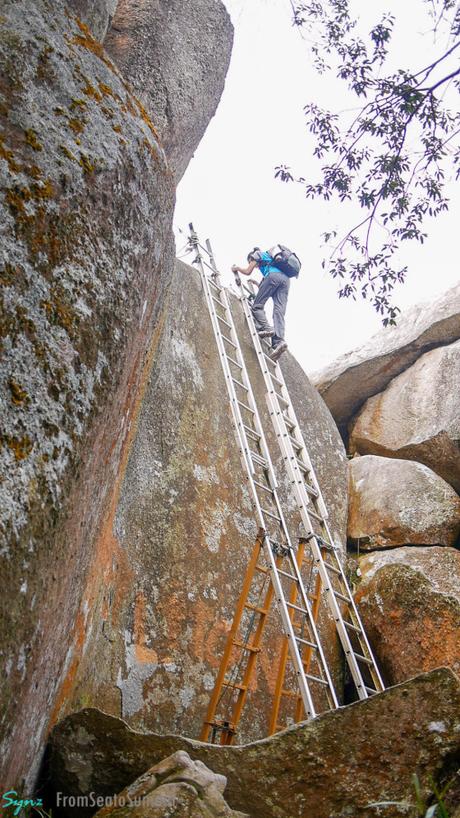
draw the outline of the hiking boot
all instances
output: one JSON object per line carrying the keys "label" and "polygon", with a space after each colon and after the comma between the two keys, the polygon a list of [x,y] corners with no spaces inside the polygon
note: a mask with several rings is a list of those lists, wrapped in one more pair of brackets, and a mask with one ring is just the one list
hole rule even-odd
{"label": "hiking boot", "polygon": [[272,337],[275,333],[274,329],[269,327],[259,330],[258,331],[258,336],[261,338],[267,338]]}
{"label": "hiking boot", "polygon": [[273,361],[277,361],[283,353],[288,349],[288,345],[285,341],[281,341],[274,347],[273,347],[269,354],[270,359]]}

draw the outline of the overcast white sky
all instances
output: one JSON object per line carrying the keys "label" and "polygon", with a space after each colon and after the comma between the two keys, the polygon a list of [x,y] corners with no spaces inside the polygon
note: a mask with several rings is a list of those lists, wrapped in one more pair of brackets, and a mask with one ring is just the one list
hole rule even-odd
{"label": "overcast white sky", "polygon": [[[178,189],[175,222],[178,252],[186,241],[177,231],[193,221],[201,239],[210,237],[218,265],[230,284],[232,263],[245,264],[248,251],[255,245],[267,248],[279,241],[295,250],[303,262],[301,277],[292,283],[287,316],[287,339],[291,350],[308,373],[313,371],[366,340],[381,327],[380,320],[367,303],[338,300],[337,286],[321,268],[321,235],[326,229],[350,227],[352,223],[344,205],[307,201],[301,186],[274,181],[274,167],[283,162],[304,176],[318,177],[319,165],[312,155],[312,144],[305,127],[302,106],[311,101],[338,110],[357,104],[345,96],[343,82],[318,76],[312,65],[307,42],[290,26],[290,0],[224,0],[235,26],[235,42],[225,90],[216,113]],[[429,224],[429,240],[421,247],[408,243],[400,256],[400,263],[409,265],[408,282],[398,291],[397,302],[401,308],[432,298],[458,281],[458,229],[460,206],[459,186],[452,182],[450,212]],[[354,5],[367,31],[382,9],[394,12],[397,22],[393,51],[394,65],[413,69],[424,67],[431,52],[437,53],[446,40],[434,45],[423,0],[371,0],[355,0]]]}

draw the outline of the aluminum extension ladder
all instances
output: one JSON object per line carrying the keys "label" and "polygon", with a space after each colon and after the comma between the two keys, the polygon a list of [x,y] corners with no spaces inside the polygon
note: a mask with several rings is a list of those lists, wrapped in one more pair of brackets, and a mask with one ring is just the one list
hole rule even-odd
{"label": "aluminum extension ladder", "polygon": [[[233,740],[246,699],[268,613],[274,595],[281,617],[285,638],[278,674],[270,733],[282,728],[277,719],[282,695],[296,697],[296,721],[303,717],[312,718],[319,712],[339,706],[316,626],[322,583],[325,590],[359,697],[363,698],[384,689],[327,526],[325,507],[279,365],[271,361],[265,353],[254,326],[248,300],[241,288],[241,299],[267,389],[270,412],[277,436],[294,489],[306,535],[294,550],[281,506],[276,476],[240,345],[226,290],[220,279],[209,243],[203,249],[191,225],[190,246],[196,253],[194,263],[198,264],[227,387],[239,449],[251,492],[259,531],[231,628],[201,736],[202,740],[216,740],[220,733],[220,744],[230,744]],[[312,597],[306,590],[301,572],[306,542],[310,546],[317,569],[316,588]],[[295,693],[285,688],[286,666],[289,654],[299,692]],[[250,603],[250,591],[258,575],[265,583],[259,590],[259,600]],[[241,652],[235,673],[227,675],[235,648]],[[225,716],[218,716],[219,705],[227,693],[231,698]],[[241,628],[249,613],[250,619],[244,635]],[[341,607],[346,602],[347,612],[342,614]],[[367,676],[360,669],[361,664],[365,665]],[[203,257],[201,250],[208,256],[209,264]],[[311,502],[315,509],[306,509]]]}

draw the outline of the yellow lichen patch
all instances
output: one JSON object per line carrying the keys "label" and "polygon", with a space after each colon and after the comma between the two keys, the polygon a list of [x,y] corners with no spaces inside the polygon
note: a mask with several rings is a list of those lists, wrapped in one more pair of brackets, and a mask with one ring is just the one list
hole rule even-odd
{"label": "yellow lichen patch", "polygon": [[100,91],[103,96],[108,96],[115,97],[115,95],[113,91],[109,86],[102,82],[99,82],[98,86]]}
{"label": "yellow lichen patch", "polygon": [[153,159],[157,160],[158,158],[158,153],[156,149],[152,146],[148,139],[144,138],[144,139],[141,144],[146,148],[152,157]]}
{"label": "yellow lichen patch", "polygon": [[14,159],[14,155],[13,152],[5,147],[2,139],[0,136],[0,157],[7,161],[10,171],[14,172],[18,172],[21,170],[21,166],[16,163]]}
{"label": "yellow lichen patch", "polygon": [[79,163],[80,165],[83,169],[85,173],[91,173],[94,171],[95,167],[88,157],[88,156],[80,152],[80,158]]}
{"label": "yellow lichen patch", "polygon": [[77,161],[76,157],[72,153],[65,145],[60,145],[59,147],[62,152],[65,156],[71,160],[76,161]]}
{"label": "yellow lichen patch", "polygon": [[12,401],[14,405],[18,406],[22,406],[29,403],[30,399],[27,393],[20,384],[11,377],[8,382],[8,384],[12,397]]}
{"label": "yellow lichen patch", "polygon": [[29,455],[33,448],[33,443],[28,435],[23,435],[21,438],[5,435],[3,439],[15,456],[16,461],[20,461],[24,459]]}
{"label": "yellow lichen patch", "polygon": [[93,98],[98,102],[102,101],[103,97],[97,90],[89,81],[90,80],[85,79],[86,84],[82,91],[86,96]]}
{"label": "yellow lichen patch", "polygon": [[38,180],[42,175],[42,171],[39,167],[35,165],[30,165],[32,166],[27,166],[23,168],[24,172],[32,178],[36,180]]}
{"label": "yellow lichen patch", "polygon": [[39,305],[45,310],[48,320],[53,325],[58,325],[70,332],[74,326],[75,320],[74,314],[70,307],[62,302],[57,296],[54,292],[52,301],[42,300]]}
{"label": "yellow lichen patch", "polygon": [[117,133],[121,133],[122,131],[122,129],[120,125],[113,125],[112,127],[115,132]]}
{"label": "yellow lichen patch", "polygon": [[66,113],[64,109],[60,107],[56,107],[55,109],[54,107],[54,114],[57,116],[66,115]]}
{"label": "yellow lichen patch", "polygon": [[87,109],[87,103],[85,100],[79,99],[73,99],[70,105],[70,110],[74,111],[78,109],[83,110]]}
{"label": "yellow lichen patch", "polygon": [[75,117],[68,120],[68,127],[76,134],[80,134],[84,131],[85,123],[81,120]]}
{"label": "yellow lichen patch", "polygon": [[33,184],[31,190],[31,195],[34,200],[52,199],[55,195],[55,191],[53,183],[51,179],[46,179],[43,183],[37,184]]}
{"label": "yellow lichen patch", "polygon": [[137,98],[134,98],[139,112],[140,117],[145,123],[154,136],[156,140],[159,140],[159,135],[152,122],[150,118],[142,104]]}
{"label": "yellow lichen patch", "polygon": [[25,131],[25,139],[26,143],[30,145],[35,151],[42,151],[43,147],[39,141],[36,133],[34,129],[30,128]]}
{"label": "yellow lichen patch", "polygon": [[18,186],[7,191],[5,197],[7,203],[16,216],[25,214],[25,203],[31,199],[31,193],[29,189],[25,187],[20,187]]}
{"label": "yellow lichen patch", "polygon": [[114,113],[111,109],[106,106],[101,106],[101,110],[107,118],[112,119],[113,119],[115,115]]}
{"label": "yellow lichen patch", "polygon": [[73,37],[70,42],[75,45],[85,48],[93,53],[101,59],[110,69],[116,73],[115,68],[105,54],[102,44],[93,37],[88,26],[78,19],[76,21],[82,34]]}

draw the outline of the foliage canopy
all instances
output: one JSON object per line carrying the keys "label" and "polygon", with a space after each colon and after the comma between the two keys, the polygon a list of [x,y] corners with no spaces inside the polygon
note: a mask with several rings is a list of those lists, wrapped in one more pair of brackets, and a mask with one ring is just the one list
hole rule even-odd
{"label": "foliage canopy", "polygon": [[458,180],[460,173],[460,113],[457,106],[451,111],[447,101],[460,91],[460,2],[456,0],[419,0],[426,7],[437,42],[442,39],[445,44],[431,63],[415,70],[402,68],[385,73],[396,19],[391,13],[385,13],[365,37],[358,34],[357,21],[352,14],[349,0],[313,0],[302,2],[291,1],[294,25],[314,37],[312,48],[315,66],[320,73],[334,70],[359,102],[358,112],[330,112],[311,102],[304,107],[307,123],[315,141],[314,154],[321,163],[321,173],[318,181],[296,176],[283,163],[276,168],[275,176],[284,182],[296,181],[304,185],[307,197],[358,203],[363,212],[361,218],[341,237],[333,230],[324,233],[325,242],[331,246],[330,256],[322,264],[341,284],[339,297],[368,297],[385,324],[394,324],[399,308],[393,303],[394,285],[405,280],[407,267],[397,267],[397,251],[402,241],[413,240],[423,243],[426,236],[426,221],[449,208],[444,185],[453,176]]}

